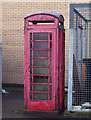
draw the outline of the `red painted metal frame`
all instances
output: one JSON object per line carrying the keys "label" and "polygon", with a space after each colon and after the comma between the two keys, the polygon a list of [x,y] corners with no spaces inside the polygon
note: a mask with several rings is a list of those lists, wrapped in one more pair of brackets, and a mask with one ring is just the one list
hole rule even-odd
{"label": "red painted metal frame", "polygon": [[64,79],[65,75],[65,31],[64,30],[60,30],[60,43],[59,41],[61,48],[58,50],[60,50],[59,53],[60,55],[59,62],[60,60],[59,65],[59,80],[60,78],[59,85],[60,83],[59,87],[60,85],[59,92],[60,96],[59,97],[59,108],[60,110],[64,109],[64,101],[65,97],[64,84],[65,84],[64,81],[65,77]]}
{"label": "red painted metal frame", "polygon": [[[55,16],[45,15],[36,15],[34,16],[29,16],[29,17],[25,19],[24,37],[24,110],[27,111],[58,111],[63,109],[64,99],[64,80],[65,62],[65,33],[63,28],[58,27],[58,18],[53,17]],[[50,70],[48,69],[48,75],[44,74],[46,75],[33,74],[33,69],[36,67],[43,68],[43,66],[33,66],[33,59],[48,59],[48,66],[45,66],[45,68],[48,68],[50,66],[50,49],[51,51],[49,44],[50,46],[50,42],[49,33],[48,36],[48,40],[42,40],[44,41],[48,41],[48,49],[43,49],[48,51],[48,57],[34,57],[33,54],[33,50],[36,50],[34,49],[33,48],[33,41],[32,44],[32,57],[30,57],[30,32],[32,33],[36,32],[41,33],[39,32],[48,33],[52,32],[52,67],[49,68],[52,68],[52,75],[50,75]],[[48,94],[48,100],[33,100],[33,94],[32,95],[32,100],[30,100],[30,76],[32,76],[32,93],[49,93]],[[50,25],[38,25],[32,24],[34,25],[29,25],[28,21],[36,21],[41,20],[39,19],[46,21],[54,21],[54,24]],[[48,76],[48,83],[34,83],[33,80],[33,76]],[[48,92],[44,91],[35,91],[33,90],[33,86],[34,84],[39,85],[48,85]],[[52,92],[49,91],[49,86],[52,85]],[[52,93],[52,100],[49,99],[50,98],[49,94]],[[30,60],[31,58],[32,60],[32,66],[30,66]],[[32,74],[30,74],[30,67],[32,68]],[[50,76],[52,77],[52,83],[50,83]],[[33,34],[32,36],[32,40],[35,41],[37,40],[33,40]],[[38,50],[44,50],[42,49],[35,49]]]}
{"label": "red painted metal frame", "polygon": [[[27,36],[28,37],[27,40],[28,43],[27,47],[31,47],[29,46],[28,46],[30,43],[30,32],[43,33],[41,32],[50,33],[51,31],[52,35],[53,46],[52,51],[52,70],[53,68],[52,73],[52,84],[51,82],[52,86],[52,99],[50,102],[49,98],[49,94],[48,95],[48,100],[30,100],[30,77],[29,80],[28,84],[27,88],[28,86],[28,92],[27,90],[28,94],[28,99],[29,97],[28,102],[28,110],[33,110],[31,111],[35,110],[33,111],[37,110],[46,111],[51,111],[55,110],[55,83],[56,83],[54,70],[55,68],[54,69],[55,65],[55,59],[56,57],[54,51],[55,50],[54,47],[56,43],[55,39],[56,35],[56,30],[54,29],[45,29],[47,30],[43,29],[37,29],[39,30],[34,29],[30,29],[29,31],[28,29]],[[28,65],[30,65],[30,49],[28,49],[27,53],[28,51],[27,61],[28,59]],[[49,75],[50,77],[49,73],[50,75],[49,71],[50,72],[48,68],[48,75],[45,76],[48,76],[48,86],[49,86]],[[32,92],[39,93],[43,93],[39,91],[33,91],[33,85],[32,86]],[[28,74],[29,72],[28,76],[30,73],[30,69],[27,69]],[[34,76],[33,71],[33,66],[32,69],[32,77]],[[48,59],[50,54],[48,51]],[[33,82],[33,77],[32,79],[32,84],[35,84]],[[44,93],[48,93],[50,92],[42,92]],[[32,65],[33,63],[33,58],[32,60]],[[48,39],[49,39],[49,35],[48,34]],[[48,62],[49,64],[48,66],[51,64]],[[44,76],[46,75],[42,75],[40,76]],[[48,91],[49,91],[49,87],[48,87]],[[33,95],[32,93],[32,97],[33,99]],[[47,41],[50,42],[49,40]],[[50,60],[49,58],[48,61]],[[42,83],[45,84],[47,83]]]}

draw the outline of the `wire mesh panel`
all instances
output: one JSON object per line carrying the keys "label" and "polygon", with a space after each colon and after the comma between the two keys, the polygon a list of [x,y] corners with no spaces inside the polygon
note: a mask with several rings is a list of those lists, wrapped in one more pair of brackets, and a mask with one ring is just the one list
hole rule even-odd
{"label": "wire mesh panel", "polygon": [[91,28],[91,17],[89,13],[91,12],[91,4],[86,5],[84,4],[74,4],[73,8],[74,8],[72,12],[71,11],[70,19],[72,19],[70,25],[70,41],[69,58],[69,83],[68,88],[69,86],[68,95],[68,109],[69,111],[73,110],[77,111],[78,110],[84,110],[88,111],[91,110],[91,63],[90,46],[90,40],[89,32]]}

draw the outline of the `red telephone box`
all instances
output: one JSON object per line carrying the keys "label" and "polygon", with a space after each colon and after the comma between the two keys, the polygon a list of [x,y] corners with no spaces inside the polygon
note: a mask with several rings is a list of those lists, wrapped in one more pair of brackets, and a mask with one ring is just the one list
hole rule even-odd
{"label": "red telephone box", "polygon": [[44,11],[40,12],[33,13],[27,16],[25,16],[24,21],[25,19],[24,34],[24,110],[27,111],[60,111],[63,109],[64,103],[64,80],[65,60],[65,38],[64,23],[64,19],[62,15],[54,12]]}

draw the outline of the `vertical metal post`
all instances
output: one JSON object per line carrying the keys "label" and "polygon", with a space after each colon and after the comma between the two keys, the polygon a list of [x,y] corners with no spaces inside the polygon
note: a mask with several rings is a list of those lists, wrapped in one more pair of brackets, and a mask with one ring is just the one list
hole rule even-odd
{"label": "vertical metal post", "polygon": [[81,24],[82,28],[81,29],[81,37],[80,35],[81,39],[81,64],[80,69],[81,71],[80,76],[80,80],[81,92],[82,90],[82,68],[83,56],[83,20],[82,18]]}
{"label": "vertical metal post", "polygon": [[68,111],[71,111],[72,109],[72,93],[73,79],[73,29],[70,29],[70,33],[69,46],[69,73],[68,86]]}
{"label": "vertical metal post", "polygon": [[85,24],[85,58],[88,58],[88,21],[86,21]]}
{"label": "vertical metal post", "polygon": [[[34,65],[34,58],[33,60],[34,54],[34,49],[33,51],[34,47],[34,35],[32,31],[32,66],[35,66]],[[34,85],[33,83],[34,79],[34,75],[33,77],[34,73],[34,68],[32,67],[32,101],[34,98],[34,93],[33,89]]]}
{"label": "vertical metal post", "polygon": [[76,64],[78,70],[78,15],[76,15]]}
{"label": "vertical metal post", "polygon": [[[49,48],[48,55],[48,66],[51,66],[50,65],[50,33],[48,33],[48,50]],[[48,67],[48,102],[50,99],[50,93],[49,95],[50,89],[50,75],[49,77],[50,73],[50,68]]]}
{"label": "vertical metal post", "polygon": [[69,68],[68,81],[68,111],[72,111],[72,93],[73,79],[73,33],[74,29],[73,31],[74,27],[73,29],[74,23],[74,9],[72,8],[74,8],[71,4],[70,7],[70,31],[69,36],[70,34],[69,39]]}

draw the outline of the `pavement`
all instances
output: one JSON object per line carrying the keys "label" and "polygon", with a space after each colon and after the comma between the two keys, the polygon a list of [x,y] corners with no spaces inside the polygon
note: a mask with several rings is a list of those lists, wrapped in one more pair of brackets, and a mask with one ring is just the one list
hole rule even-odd
{"label": "pavement", "polygon": [[74,120],[72,119],[78,120],[78,119],[82,120],[80,119],[84,120],[82,119],[86,120],[90,120],[91,116],[91,113],[83,112],[68,112],[66,108],[65,111],[60,112],[62,113],[48,113],[32,112],[25,112],[23,111],[24,105],[24,91],[23,87],[5,87],[2,89],[4,89],[8,92],[10,93],[6,94],[2,94],[2,120],[5,120],[6,118],[10,119],[13,118],[11,119],[21,118],[28,119],[28,118],[40,120],[41,119],[45,120],[46,119],[55,119],[55,120],[59,118],[62,119],[68,119],[70,120],[70,119]]}

